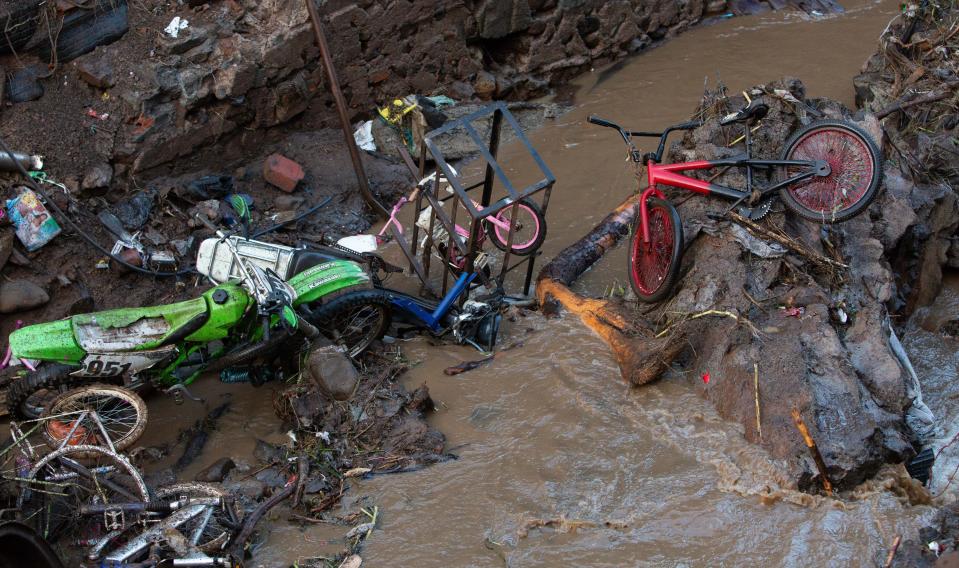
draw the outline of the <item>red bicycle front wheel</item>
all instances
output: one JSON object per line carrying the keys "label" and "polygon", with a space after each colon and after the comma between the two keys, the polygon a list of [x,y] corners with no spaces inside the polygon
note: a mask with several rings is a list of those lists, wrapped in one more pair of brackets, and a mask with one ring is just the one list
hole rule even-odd
{"label": "red bicycle front wheel", "polygon": [[649,242],[644,241],[640,215],[637,215],[634,225],[629,257],[629,273],[631,286],[641,301],[650,303],[659,301],[669,296],[678,278],[680,269],[683,249],[683,233],[681,220],[674,206],[667,201],[651,197],[647,203],[647,211],[649,227]]}
{"label": "red bicycle front wheel", "polygon": [[[787,207],[804,218],[821,223],[829,223],[845,221],[861,213],[877,196],[881,178],[882,159],[879,151],[870,136],[855,125],[844,121],[827,120],[813,123],[792,136],[786,145],[783,154],[783,160],[812,161],[824,161],[829,165],[830,173],[826,176],[815,176],[787,186],[780,191],[780,196]],[[795,166],[786,168],[787,178],[803,172],[807,168]]]}

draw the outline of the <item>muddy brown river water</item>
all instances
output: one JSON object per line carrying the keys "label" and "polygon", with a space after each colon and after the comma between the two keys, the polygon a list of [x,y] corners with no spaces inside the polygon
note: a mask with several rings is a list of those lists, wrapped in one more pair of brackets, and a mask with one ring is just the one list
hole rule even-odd
{"label": "muddy brown river water", "polygon": [[[431,419],[460,459],[407,474],[381,476],[354,483],[343,506],[351,511],[357,500],[380,507],[380,524],[362,550],[364,565],[432,567],[469,566],[879,566],[896,534],[915,539],[917,527],[933,515],[932,507],[908,505],[877,481],[838,501],[794,493],[765,452],[745,442],[739,426],[722,420],[698,393],[702,381],[678,373],[639,389],[626,388],[604,343],[571,316],[548,322],[535,314],[508,327],[501,344],[525,337],[525,344],[485,367],[454,377],[444,376],[442,368],[478,356],[468,348],[430,346],[420,339],[402,343],[406,357],[418,363],[404,378],[411,388],[426,382],[438,407]],[[815,19],[790,12],[732,19],[691,31],[606,73],[594,72],[576,82],[574,111],[528,135],[558,179],[549,209],[548,257],[586,232],[629,193],[634,180],[623,159],[622,143],[609,130],[585,126],[587,114],[598,114],[637,129],[656,129],[687,118],[702,94],[705,77],[712,85],[718,77],[733,91],[788,75],[802,78],[811,96],[827,96],[853,105],[852,77],[874,48],[876,37],[899,7],[896,1],[852,2],[844,15]],[[279,442],[284,436],[273,415],[269,391],[208,381],[197,389],[214,401],[230,391],[235,405],[211,437],[210,448],[186,475],[224,454],[243,458],[251,453],[255,436]],[[265,566],[286,566],[335,550],[324,542],[342,537],[343,527],[289,525],[279,509],[255,564]],[[625,252],[619,249],[576,284],[580,291],[598,296],[614,282],[624,283]],[[164,400],[151,406],[150,437],[167,439],[186,417],[201,415],[198,405],[173,406]],[[528,520],[563,518],[587,523],[581,526],[522,530]],[[906,346],[929,355],[917,364],[922,373],[936,368],[940,356],[909,339]],[[529,165],[513,145],[501,151],[512,172],[520,173]],[[756,494],[771,492],[775,497],[762,499]]]}

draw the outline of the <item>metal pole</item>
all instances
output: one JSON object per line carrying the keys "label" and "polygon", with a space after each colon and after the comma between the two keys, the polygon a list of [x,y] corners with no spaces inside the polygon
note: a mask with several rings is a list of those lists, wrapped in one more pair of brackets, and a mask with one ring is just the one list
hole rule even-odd
{"label": "metal pole", "polygon": [[351,157],[362,197],[375,213],[384,219],[389,217],[389,213],[376,199],[371,192],[366,174],[363,167],[360,155],[353,136],[344,98],[341,91],[330,54],[329,48],[314,1],[315,0],[305,0],[313,26],[314,33],[321,53],[323,63],[334,99],[337,107],[344,136]]}

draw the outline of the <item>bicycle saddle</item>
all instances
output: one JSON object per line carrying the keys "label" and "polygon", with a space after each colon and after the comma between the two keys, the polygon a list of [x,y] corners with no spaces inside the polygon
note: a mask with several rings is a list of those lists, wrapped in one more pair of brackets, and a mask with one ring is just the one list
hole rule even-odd
{"label": "bicycle saddle", "polygon": [[760,103],[751,104],[743,108],[736,112],[724,116],[720,121],[720,125],[728,125],[736,122],[751,121],[758,121],[765,117],[768,112],[769,108],[766,104]]}

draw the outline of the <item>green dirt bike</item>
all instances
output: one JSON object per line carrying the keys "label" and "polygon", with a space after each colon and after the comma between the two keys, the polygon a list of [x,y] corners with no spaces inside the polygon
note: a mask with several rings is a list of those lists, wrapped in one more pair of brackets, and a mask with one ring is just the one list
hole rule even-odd
{"label": "green dirt bike", "polygon": [[[25,327],[10,334],[9,344],[14,358],[45,363],[35,371],[12,382],[7,392],[7,407],[15,418],[36,418],[54,393],[96,382],[122,382],[134,389],[149,383],[175,395],[195,399],[185,387],[202,373],[270,361],[282,352],[297,351],[320,333],[304,316],[331,299],[353,291],[373,288],[370,276],[359,263],[330,254],[290,249],[285,257],[265,260],[256,248],[259,242],[225,234],[201,217],[197,217],[218,235],[201,243],[196,269],[217,285],[196,299],[160,306],[108,310]],[[235,204],[248,234],[249,212],[245,203]],[[263,366],[250,366],[251,382],[257,382],[253,374]]]}

